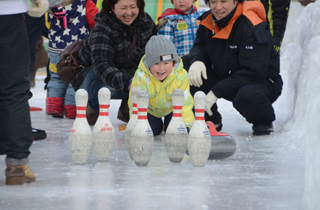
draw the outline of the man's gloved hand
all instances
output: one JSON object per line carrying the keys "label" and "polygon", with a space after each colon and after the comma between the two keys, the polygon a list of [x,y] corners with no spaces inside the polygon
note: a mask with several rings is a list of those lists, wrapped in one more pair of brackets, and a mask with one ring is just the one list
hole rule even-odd
{"label": "man's gloved hand", "polygon": [[65,29],[67,28],[67,24],[66,13],[65,8],[60,5],[58,5],[50,8],[53,13],[54,17],[58,19],[60,22],[60,26]]}
{"label": "man's gloved hand", "polygon": [[207,79],[207,75],[206,68],[203,62],[201,61],[197,61],[193,62],[189,69],[188,74],[190,85],[197,86],[195,87],[199,87],[203,84],[201,76],[205,79]]}
{"label": "man's gloved hand", "polygon": [[207,95],[206,98],[206,110],[205,108],[206,112],[210,115],[209,116],[213,115],[212,110],[211,112],[211,107],[215,104],[218,99],[211,90],[210,90]]}
{"label": "man's gloved hand", "polygon": [[28,11],[28,15],[32,16],[33,17],[41,17],[49,8],[49,4],[48,0],[33,0],[31,1],[32,5],[32,8]]}
{"label": "man's gloved hand", "polygon": [[275,30],[273,33],[274,48],[279,52],[281,45],[282,40],[284,35],[284,31],[280,30]]}

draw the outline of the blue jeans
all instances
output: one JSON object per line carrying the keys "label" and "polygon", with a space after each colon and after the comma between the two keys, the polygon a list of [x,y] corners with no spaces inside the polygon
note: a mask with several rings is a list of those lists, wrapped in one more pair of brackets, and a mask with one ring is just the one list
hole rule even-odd
{"label": "blue jeans", "polygon": [[85,89],[88,93],[88,103],[93,109],[98,110],[99,110],[98,91],[103,87],[107,87],[110,91],[111,95],[110,99],[128,99],[129,95],[129,93],[124,93],[107,85],[95,75],[94,70],[93,68],[88,71],[88,72],[85,77],[85,78],[79,88]]}
{"label": "blue jeans", "polygon": [[164,130],[166,132],[168,126],[171,120],[173,114],[171,111],[171,113],[165,116],[164,118],[164,122],[163,123],[162,118],[159,118],[152,115],[148,113],[147,115],[148,121],[153,132],[153,134],[154,136],[159,135],[161,134],[163,129],[163,125],[165,125]]}
{"label": "blue jeans", "polygon": [[[49,71],[50,76],[50,80],[48,83],[47,87],[49,91],[49,97],[64,97],[65,99],[64,104],[67,105],[75,105],[75,92],[71,84],[67,84],[62,80],[60,78],[57,74],[51,71]],[[56,53],[49,52],[49,54],[50,62],[53,64],[57,64],[59,60],[58,54]]]}

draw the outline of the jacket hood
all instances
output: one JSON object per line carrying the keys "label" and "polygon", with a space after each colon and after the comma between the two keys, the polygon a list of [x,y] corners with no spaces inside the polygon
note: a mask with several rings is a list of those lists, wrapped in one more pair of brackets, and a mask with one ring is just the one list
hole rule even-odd
{"label": "jacket hood", "polygon": [[264,8],[263,4],[259,1],[245,1],[247,2],[243,2],[243,15],[244,15],[251,21],[254,26],[262,22],[267,22],[265,9]]}

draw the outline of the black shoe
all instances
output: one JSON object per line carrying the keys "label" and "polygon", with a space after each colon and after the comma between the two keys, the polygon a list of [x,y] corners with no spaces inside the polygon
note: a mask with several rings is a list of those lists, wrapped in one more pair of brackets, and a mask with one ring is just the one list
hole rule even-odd
{"label": "black shoe", "polygon": [[273,126],[272,123],[261,122],[259,123],[254,123],[252,127],[253,131],[253,135],[257,135],[255,136],[262,135],[269,135],[274,132]]}
{"label": "black shoe", "polygon": [[210,116],[205,112],[205,119],[206,123],[208,121],[212,122],[215,126],[215,127],[218,132],[222,130],[222,126],[223,126],[222,122],[222,118],[220,113],[218,112],[217,112]]}
{"label": "black shoe", "polygon": [[32,132],[33,140],[41,140],[46,138],[47,136],[45,131],[43,130],[32,128]]}
{"label": "black shoe", "polygon": [[117,119],[118,119],[124,122],[128,123],[129,121],[129,114],[128,99],[122,99],[122,101],[118,111],[118,114]]}

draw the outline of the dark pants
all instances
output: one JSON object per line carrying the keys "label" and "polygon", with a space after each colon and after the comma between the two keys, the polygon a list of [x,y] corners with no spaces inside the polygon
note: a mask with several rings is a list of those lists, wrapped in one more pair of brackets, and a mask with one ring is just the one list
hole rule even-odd
{"label": "dark pants", "polygon": [[273,109],[272,104],[276,99],[280,95],[275,95],[272,90],[271,86],[267,83],[253,83],[242,86],[234,97],[232,95],[229,99],[227,95],[225,99],[232,101],[234,108],[250,123],[256,123],[263,122],[270,123],[275,120],[275,114]]}
{"label": "dark pants", "polygon": [[153,132],[153,134],[154,136],[159,135],[161,134],[163,129],[163,125],[165,125],[164,128],[165,132],[170,122],[172,117],[172,113],[169,114],[164,117],[164,121],[163,123],[162,118],[159,118],[152,115],[148,113],[147,115],[148,121]]}
{"label": "dark pants", "polygon": [[36,17],[32,17],[25,13],[24,15],[26,19],[27,23],[27,32],[29,41],[30,61],[29,72],[31,71],[34,65],[35,61],[36,45],[41,36],[43,31],[45,27],[45,19],[44,15],[38,18]]}
{"label": "dark pants", "polygon": [[30,153],[29,149],[32,143],[32,133],[30,117],[30,110],[28,102],[29,82],[29,69],[30,61],[28,39],[25,22],[22,14],[18,14],[14,15],[10,15],[0,16],[0,57],[1,61],[0,66],[0,126],[1,130],[0,135],[0,155],[6,154],[8,158],[22,159],[28,157]]}

